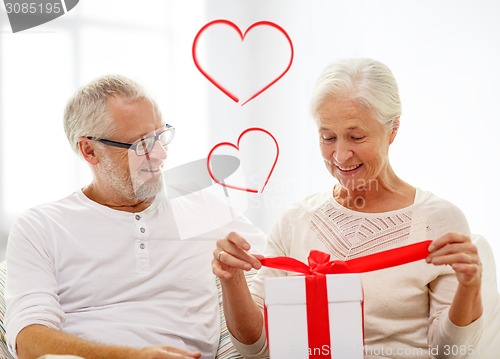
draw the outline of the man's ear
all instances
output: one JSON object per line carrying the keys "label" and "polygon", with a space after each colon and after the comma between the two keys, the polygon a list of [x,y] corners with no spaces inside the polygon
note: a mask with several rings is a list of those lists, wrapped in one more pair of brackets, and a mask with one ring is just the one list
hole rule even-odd
{"label": "man's ear", "polygon": [[393,120],[392,129],[390,135],[390,142],[388,143],[392,144],[397,134],[399,128],[400,122],[400,117],[398,116]]}
{"label": "man's ear", "polygon": [[90,140],[85,137],[81,137],[78,142],[78,145],[80,153],[81,153],[83,158],[89,163],[96,166],[99,161],[96,156],[95,153],[95,149],[93,144],[91,140]]}

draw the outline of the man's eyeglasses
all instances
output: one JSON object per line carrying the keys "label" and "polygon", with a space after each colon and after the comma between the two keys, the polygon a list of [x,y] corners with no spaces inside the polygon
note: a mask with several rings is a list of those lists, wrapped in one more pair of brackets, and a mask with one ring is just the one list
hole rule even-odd
{"label": "man's eyeglasses", "polygon": [[159,141],[162,146],[165,147],[171,142],[174,136],[175,132],[175,128],[167,123],[163,128],[156,131],[160,131],[149,136],[147,135],[131,144],[127,143],[120,142],[89,136],[85,137],[88,139],[100,142],[106,145],[116,147],[134,150],[138,156],[142,156],[147,155],[152,152],[155,145],[156,141]]}

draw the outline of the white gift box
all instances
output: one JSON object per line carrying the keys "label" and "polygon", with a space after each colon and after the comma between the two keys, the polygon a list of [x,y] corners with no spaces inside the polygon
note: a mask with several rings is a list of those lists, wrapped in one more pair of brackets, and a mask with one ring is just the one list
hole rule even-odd
{"label": "white gift box", "polygon": [[330,329],[330,345],[324,345],[319,348],[309,348],[308,341],[308,330],[306,304],[306,291],[305,276],[290,276],[267,278],[265,282],[265,302],[267,313],[267,324],[270,355],[270,359],[307,359],[315,355],[325,355],[329,358],[338,359],[364,359],[363,324],[363,311],[362,307],[363,297],[361,278],[360,274],[332,274],[326,276],[327,284],[328,306]]}

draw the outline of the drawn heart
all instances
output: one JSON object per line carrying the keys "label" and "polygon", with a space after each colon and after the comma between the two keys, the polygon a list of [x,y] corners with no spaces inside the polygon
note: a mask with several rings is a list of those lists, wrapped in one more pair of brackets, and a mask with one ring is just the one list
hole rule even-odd
{"label": "drawn heart", "polygon": [[283,77],[291,67],[294,55],[294,51],[292,41],[284,29],[275,23],[268,21],[260,21],[253,24],[243,33],[233,22],[223,19],[215,20],[208,23],[201,28],[195,37],[192,48],[192,54],[195,65],[202,74],[213,84],[226,95],[234,101],[238,103],[240,101],[239,97],[222,84],[205,70],[200,63],[200,60],[198,54],[198,48],[200,36],[209,28],[216,25],[226,25],[236,31],[240,37],[242,42],[250,31],[251,30],[261,26],[266,26],[278,31],[283,34],[287,41],[290,48],[290,57],[285,69],[280,74],[250,96],[247,100],[243,101],[242,106],[255,98],[265,91]]}
{"label": "drawn heart", "polygon": [[211,149],[208,155],[207,160],[207,167],[210,177],[217,183],[225,187],[249,192],[254,193],[258,193],[260,190],[252,188],[247,188],[239,186],[228,184],[221,180],[217,179],[212,168],[211,160],[213,155],[216,150],[224,146],[227,146],[236,150],[240,152],[240,142],[243,136],[250,132],[255,131],[261,132],[267,134],[273,140],[276,147],[276,152],[275,156],[274,161],[268,173],[260,192],[263,192],[276,165],[278,159],[279,153],[279,148],[278,143],[275,138],[270,132],[266,130],[261,128],[253,127],[254,128],[249,128],[242,132],[239,137],[236,145],[232,143],[228,142],[223,142],[216,145]]}

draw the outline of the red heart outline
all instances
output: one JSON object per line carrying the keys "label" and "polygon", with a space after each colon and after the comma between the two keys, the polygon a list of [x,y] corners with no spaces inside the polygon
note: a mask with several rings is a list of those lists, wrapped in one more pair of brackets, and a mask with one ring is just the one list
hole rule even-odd
{"label": "red heart outline", "polygon": [[257,189],[247,188],[227,184],[222,181],[218,180],[214,175],[211,166],[211,157],[214,151],[218,148],[222,146],[229,146],[239,151],[239,147],[241,138],[247,133],[253,131],[257,131],[265,133],[270,136],[273,140],[276,146],[276,154],[275,159],[271,168],[268,174],[265,182],[261,190],[261,194],[263,192],[276,165],[279,155],[279,148],[278,143],[273,135],[268,131],[264,129],[256,127],[252,127],[247,129],[241,133],[235,146],[233,143],[227,142],[223,142],[216,145],[211,149],[208,155],[207,160],[207,167],[210,177],[217,183],[225,187],[234,189],[241,190],[253,193],[258,193],[259,191]]}
{"label": "red heart outline", "polygon": [[220,84],[200,66],[196,51],[197,45],[199,38],[204,31],[210,27],[217,24],[222,24],[227,25],[237,31],[242,41],[251,29],[260,26],[269,26],[281,32],[286,38],[290,46],[291,53],[288,65],[284,71],[277,77],[254,94],[240,105],[242,106],[252,100],[278,81],[287,73],[291,66],[293,61],[294,53],[293,45],[291,39],[285,30],[275,23],[268,21],[260,21],[252,24],[243,34],[237,25],[228,20],[222,19],[218,19],[208,23],[201,28],[195,37],[194,42],[193,40],[192,54],[195,65],[202,74],[213,84],[226,95],[236,102],[239,102],[239,98]]}

